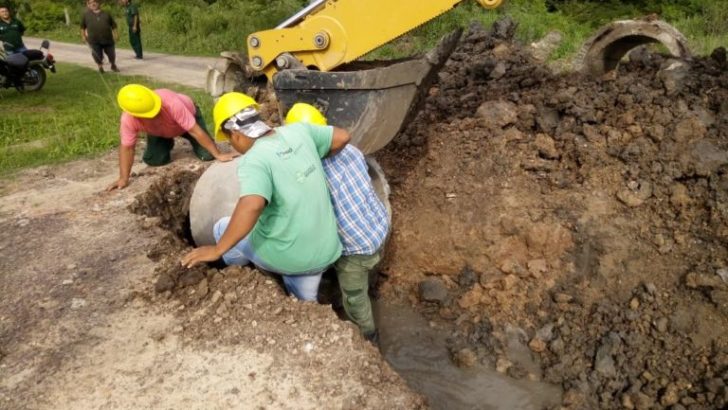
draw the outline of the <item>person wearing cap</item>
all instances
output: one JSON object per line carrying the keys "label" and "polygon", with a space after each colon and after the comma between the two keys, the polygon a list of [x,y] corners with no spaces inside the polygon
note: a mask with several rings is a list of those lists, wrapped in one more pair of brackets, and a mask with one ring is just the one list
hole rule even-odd
{"label": "person wearing cap", "polygon": [[299,123],[273,129],[260,118],[257,102],[245,94],[233,92],[222,95],[213,109],[216,139],[229,139],[232,146],[243,155],[238,164],[239,199],[231,217],[219,220],[213,227],[217,245],[199,247],[183,256],[180,263],[188,268],[202,262],[210,262],[222,258],[226,264],[246,265],[250,262],[264,270],[282,275],[285,288],[300,300],[315,301],[323,272],[339,258],[342,248],[337,232],[337,226],[320,158],[339,152],[349,142],[349,134],[344,129]]}
{"label": "person wearing cap", "polygon": [[147,133],[147,145],[142,158],[145,163],[151,166],[161,166],[171,162],[171,151],[174,145],[174,138],[181,136],[191,142],[195,156],[204,161],[215,159],[223,162],[232,160],[237,154],[222,153],[208,134],[203,116],[190,97],[167,89],[152,90],[139,84],[127,84],[117,93],[117,102],[123,112],[120,119],[120,135],[119,162],[120,176],[118,180],[109,186],[106,190],[122,189],[128,186],[135,154],[135,146],[140,133]]}
{"label": "person wearing cap", "polygon": [[[341,256],[334,264],[342,296],[342,304],[348,318],[358,326],[364,337],[376,343],[378,337],[369,296],[369,274],[381,260],[382,249],[389,230],[389,220],[385,206],[377,196],[368,173],[368,166],[362,151],[350,144],[335,155],[324,158],[322,163],[330,193],[337,224],[338,234],[343,247]],[[286,115],[286,125],[302,122],[323,126],[327,125],[327,120],[314,106],[303,103],[295,103]]]}

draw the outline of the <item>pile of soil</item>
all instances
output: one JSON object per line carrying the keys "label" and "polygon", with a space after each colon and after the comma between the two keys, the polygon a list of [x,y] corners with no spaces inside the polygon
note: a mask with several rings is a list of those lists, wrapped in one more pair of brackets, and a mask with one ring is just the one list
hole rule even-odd
{"label": "pile of soil", "polygon": [[[413,301],[430,320],[457,324],[450,341],[456,362],[472,365],[475,358],[513,376],[540,379],[564,385],[564,405],[573,408],[721,408],[728,405],[728,129],[728,67],[723,49],[708,57],[682,63],[641,48],[612,75],[596,80],[575,73],[556,74],[534,60],[528,49],[512,41],[513,23],[499,22],[489,31],[472,26],[440,73],[422,109],[403,134],[377,155],[392,186],[393,230],[383,271],[387,279],[380,290],[383,297]],[[514,342],[528,347],[543,369],[541,373],[527,370],[511,352]]]}
{"label": "pile of soil", "polygon": [[[402,379],[382,360],[371,360],[379,355],[373,345],[363,339],[357,327],[351,323],[338,320],[329,305],[301,302],[286,294],[280,277],[247,267],[200,264],[189,270],[180,264],[181,257],[190,250],[192,241],[189,229],[189,203],[193,189],[203,170],[170,170],[162,171],[159,178],[129,206],[131,211],[145,216],[141,227],[148,229],[162,228],[164,233],[156,244],[148,250],[147,255],[155,263],[155,293],[146,296],[155,304],[175,313],[180,322],[177,332],[182,335],[188,344],[204,349],[212,345],[232,346],[236,345],[255,346],[258,353],[275,356],[274,372],[264,377],[280,377],[280,391],[270,392],[269,405],[275,407],[290,407],[290,402],[276,402],[276,397],[286,396],[291,400],[304,402],[311,401],[311,392],[315,392],[333,403],[343,403],[343,407],[377,409],[393,406],[397,408],[425,408],[425,400],[408,389]],[[285,373],[299,371],[301,367],[307,368],[307,386],[292,386]],[[263,376],[253,371],[247,374],[251,381]]]}

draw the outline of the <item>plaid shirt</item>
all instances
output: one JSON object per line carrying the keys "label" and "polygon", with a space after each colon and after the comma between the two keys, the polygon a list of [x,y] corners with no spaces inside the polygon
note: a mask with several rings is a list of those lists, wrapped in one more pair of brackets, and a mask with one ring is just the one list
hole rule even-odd
{"label": "plaid shirt", "polygon": [[351,145],[347,146],[337,154],[322,161],[327,183],[331,194],[334,211],[337,221],[338,231],[343,247],[342,255],[372,255],[381,247],[389,229],[388,217],[384,206],[377,196],[373,188],[364,156],[357,148]]}

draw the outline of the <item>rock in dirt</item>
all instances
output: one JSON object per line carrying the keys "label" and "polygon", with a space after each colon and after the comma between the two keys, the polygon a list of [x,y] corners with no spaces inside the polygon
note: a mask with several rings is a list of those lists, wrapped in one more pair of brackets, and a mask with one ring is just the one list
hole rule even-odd
{"label": "rock in dirt", "polygon": [[173,289],[175,285],[175,280],[169,275],[165,273],[160,275],[157,279],[155,286],[155,291],[158,293],[163,293]]}
{"label": "rock in dirt", "polygon": [[185,287],[189,286],[196,285],[205,278],[204,273],[199,270],[190,270],[183,273],[180,277],[177,284],[181,287]]}
{"label": "rock in dirt", "polygon": [[673,95],[682,90],[688,77],[690,68],[688,64],[680,60],[673,59],[669,59],[664,62],[658,75],[663,84],[668,95]]}
{"label": "rock in dirt", "polygon": [[540,156],[546,159],[553,160],[558,159],[560,155],[555,145],[554,139],[545,134],[537,134],[535,142],[536,147]]}
{"label": "rock in dirt", "polygon": [[483,127],[491,129],[501,129],[516,122],[518,118],[518,109],[516,105],[507,101],[486,101],[477,108],[476,116],[481,119]]}
{"label": "rock in dirt", "polygon": [[552,31],[548,33],[540,40],[531,44],[530,46],[532,50],[534,58],[538,61],[543,62],[547,61],[550,55],[559,47],[563,40],[563,35],[558,31]]}
{"label": "rock in dirt", "polygon": [[609,335],[603,338],[601,344],[597,350],[594,361],[594,369],[600,374],[605,377],[612,378],[616,376],[617,372],[615,364],[614,355],[617,351],[621,342],[620,336],[614,333],[610,333]]}
{"label": "rock in dirt", "polygon": [[630,207],[639,207],[652,196],[652,184],[646,181],[641,182],[636,184],[635,187],[628,187],[618,192],[617,197],[621,202]]}
{"label": "rock in dirt", "polygon": [[448,297],[448,291],[442,280],[435,278],[430,278],[420,282],[419,288],[420,299],[427,302],[434,302],[441,303],[445,302]]}
{"label": "rock in dirt", "polygon": [[538,338],[532,338],[528,345],[529,347],[533,352],[540,353],[544,352],[546,349],[546,343],[542,340]]}
{"label": "rock in dirt", "polygon": [[472,350],[468,348],[464,348],[457,352],[454,357],[454,361],[457,366],[463,368],[469,368],[474,366],[477,362],[477,357],[476,353]]}

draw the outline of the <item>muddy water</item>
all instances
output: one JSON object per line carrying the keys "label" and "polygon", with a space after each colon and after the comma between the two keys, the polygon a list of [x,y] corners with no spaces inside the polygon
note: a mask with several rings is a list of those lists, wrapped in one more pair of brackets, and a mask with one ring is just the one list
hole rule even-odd
{"label": "muddy water", "polygon": [[431,327],[423,317],[408,307],[378,303],[375,307],[375,313],[380,333],[380,345],[382,353],[391,366],[407,381],[411,388],[427,397],[431,408],[452,410],[463,409],[538,409],[558,405],[561,401],[561,392],[559,388],[545,383],[517,380],[501,374],[490,368],[479,366],[468,369],[461,369],[452,364],[446,346],[447,329]]}

